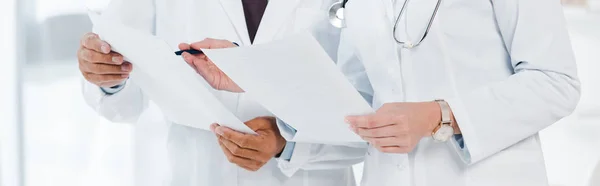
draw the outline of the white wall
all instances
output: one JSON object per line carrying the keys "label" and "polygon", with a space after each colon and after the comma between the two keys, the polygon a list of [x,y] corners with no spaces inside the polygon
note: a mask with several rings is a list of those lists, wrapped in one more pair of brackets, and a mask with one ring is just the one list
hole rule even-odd
{"label": "white wall", "polygon": [[18,148],[17,117],[16,104],[17,106],[17,81],[16,32],[16,0],[0,0],[0,78],[0,166],[0,185],[5,186],[20,186],[19,161],[20,156],[18,152]]}

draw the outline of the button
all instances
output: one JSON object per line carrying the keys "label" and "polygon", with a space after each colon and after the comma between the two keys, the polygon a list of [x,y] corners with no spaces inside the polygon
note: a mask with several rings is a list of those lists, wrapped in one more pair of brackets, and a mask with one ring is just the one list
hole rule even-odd
{"label": "button", "polygon": [[396,166],[398,170],[402,170],[406,169],[406,165],[404,163],[400,163],[396,165]]}

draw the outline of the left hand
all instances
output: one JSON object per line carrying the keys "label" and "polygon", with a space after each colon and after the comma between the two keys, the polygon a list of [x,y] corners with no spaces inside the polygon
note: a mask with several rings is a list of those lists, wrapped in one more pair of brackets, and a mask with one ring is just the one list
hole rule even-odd
{"label": "left hand", "polygon": [[407,153],[412,151],[423,137],[430,136],[435,127],[441,122],[441,113],[439,105],[434,102],[419,102],[415,103],[403,102],[401,103],[387,103],[378,109],[375,114],[359,116],[349,116],[345,119],[350,125],[351,129],[365,140],[382,152],[387,153]]}
{"label": "left hand", "polygon": [[232,129],[216,124],[211,125],[211,130],[216,133],[219,140],[219,144],[230,162],[250,171],[256,171],[264,165],[277,154],[281,153],[287,141],[281,136],[275,122],[275,118],[271,117],[258,117],[244,123],[259,135],[246,134],[232,130]]}

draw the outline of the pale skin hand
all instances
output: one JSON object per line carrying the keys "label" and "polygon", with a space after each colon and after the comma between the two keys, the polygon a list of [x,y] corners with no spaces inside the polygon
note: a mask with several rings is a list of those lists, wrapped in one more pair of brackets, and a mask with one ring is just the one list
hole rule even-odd
{"label": "pale skin hand", "polygon": [[[213,63],[206,55],[202,54],[192,55],[186,52],[181,55],[187,63],[191,66],[215,89],[219,90],[223,90],[233,92],[245,92],[234,82]],[[230,41],[208,38],[201,41],[190,44],[183,43],[179,44],[179,49],[182,50],[194,49],[198,50],[205,49],[212,49],[225,48],[238,47]]]}
{"label": "pale skin hand", "polygon": [[80,47],[77,52],[77,56],[79,64],[79,68],[82,74],[87,81],[101,87],[112,87],[125,81],[129,77],[129,73],[132,71],[132,67],[131,63],[123,61],[123,56],[115,52],[112,52],[109,44],[103,41],[95,33],[86,33],[81,40]]}
{"label": "pale skin hand", "polygon": [[249,171],[257,171],[276,155],[282,152],[283,148],[285,147],[286,141],[280,134],[275,122],[275,118],[271,117],[258,117],[244,123],[259,135],[246,134],[232,130],[232,129],[216,124],[211,125],[211,129],[217,136],[221,147],[229,162],[233,163]]}
{"label": "pale skin hand", "polygon": [[[441,121],[441,113],[439,105],[434,102],[403,102],[401,103],[387,103],[380,107],[375,114],[359,116],[350,116],[346,117],[346,122],[349,123],[352,130],[380,151],[386,153],[408,153],[412,151],[423,137],[431,136],[432,131]],[[452,115],[454,129],[456,134],[460,134],[460,131]]]}

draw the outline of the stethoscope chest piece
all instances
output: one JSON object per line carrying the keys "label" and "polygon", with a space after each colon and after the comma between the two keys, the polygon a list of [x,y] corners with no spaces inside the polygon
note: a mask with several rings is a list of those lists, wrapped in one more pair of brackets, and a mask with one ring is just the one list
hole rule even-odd
{"label": "stethoscope chest piece", "polygon": [[345,9],[342,2],[336,2],[330,6],[329,13],[329,20],[332,25],[337,28],[343,28],[347,25],[345,25],[344,16],[344,11]]}

